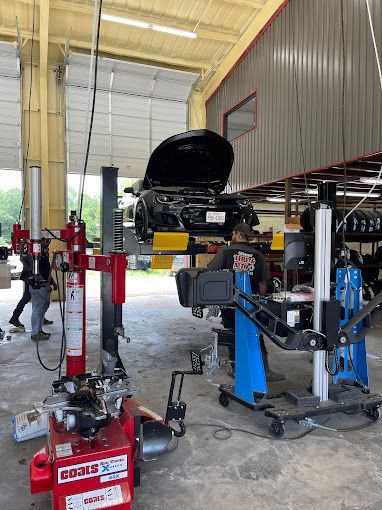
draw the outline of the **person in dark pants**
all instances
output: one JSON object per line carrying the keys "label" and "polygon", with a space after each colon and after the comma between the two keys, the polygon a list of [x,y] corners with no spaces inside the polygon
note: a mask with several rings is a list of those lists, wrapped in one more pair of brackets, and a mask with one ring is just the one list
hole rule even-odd
{"label": "person in dark pants", "polygon": [[[267,288],[267,282],[270,277],[264,256],[249,244],[249,239],[252,234],[252,229],[248,224],[240,223],[234,227],[230,246],[225,247],[219,251],[212,261],[208,264],[207,269],[215,271],[215,270],[230,269],[248,272],[250,278],[252,294],[256,294],[265,295]],[[261,333],[259,337],[265,372],[266,377],[268,381],[279,381],[284,379],[284,375],[272,371],[269,367],[268,353],[264,341],[263,335]],[[235,308],[225,308],[221,309],[223,326],[228,329],[235,329]],[[229,348],[229,356],[231,361],[235,362],[235,347],[234,343]]]}
{"label": "person in dark pants", "polygon": [[[24,310],[25,306],[30,302],[32,298],[30,290],[29,279],[32,275],[32,257],[27,254],[21,254],[20,259],[23,265],[23,269],[21,274],[20,279],[24,281],[24,292],[13,313],[9,323],[18,328],[25,330],[25,326],[21,323],[19,319]],[[51,269],[48,252],[48,245],[45,243],[40,261],[40,274],[42,278],[50,284],[48,296],[49,297],[48,304],[48,308],[50,303],[50,295],[51,287],[57,290],[57,286],[53,279],[50,275]],[[47,319],[43,315],[43,325],[50,325],[54,322]]]}

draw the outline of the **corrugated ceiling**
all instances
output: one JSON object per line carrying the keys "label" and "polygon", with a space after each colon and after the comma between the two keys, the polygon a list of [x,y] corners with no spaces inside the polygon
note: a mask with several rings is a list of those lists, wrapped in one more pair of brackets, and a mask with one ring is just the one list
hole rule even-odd
{"label": "corrugated ceiling", "polygon": [[[231,49],[270,0],[103,0],[103,12],[115,15],[197,32],[198,36],[195,40],[140,28],[102,21],[101,50],[114,55],[154,62],[201,71],[210,69]],[[71,48],[89,49],[91,41],[92,21],[94,4],[94,0],[50,0],[49,31],[50,41],[64,44],[70,34]],[[16,16],[23,37],[31,36],[33,0],[8,0],[0,2],[0,35],[14,35],[16,31]],[[39,16],[38,8],[42,0],[36,0],[37,14],[35,18],[35,30],[39,33]]]}

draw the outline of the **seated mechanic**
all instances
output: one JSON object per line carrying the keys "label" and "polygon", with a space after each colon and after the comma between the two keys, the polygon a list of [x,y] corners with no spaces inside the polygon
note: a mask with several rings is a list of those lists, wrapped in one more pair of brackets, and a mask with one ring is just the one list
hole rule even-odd
{"label": "seated mechanic", "polygon": [[[252,294],[266,295],[267,283],[270,277],[264,256],[257,250],[250,245],[249,239],[253,233],[251,227],[245,223],[239,223],[234,228],[230,246],[226,246],[218,252],[212,261],[208,264],[207,268],[214,271],[218,270],[227,269],[242,271],[247,271],[249,274],[251,285]],[[274,372],[269,368],[268,353],[264,343],[264,339],[261,333],[259,337],[263,360],[266,378],[269,381],[279,381],[284,379],[284,375]],[[230,329],[235,329],[235,308],[230,308],[222,309],[222,322],[224,327]],[[233,335],[233,343],[229,348],[229,359],[234,362],[235,360],[235,347],[234,342],[235,337]]]}

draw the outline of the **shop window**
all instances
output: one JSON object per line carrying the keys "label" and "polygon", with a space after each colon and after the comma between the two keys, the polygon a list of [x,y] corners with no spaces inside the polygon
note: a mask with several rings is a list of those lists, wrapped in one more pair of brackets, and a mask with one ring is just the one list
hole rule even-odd
{"label": "shop window", "polygon": [[223,114],[223,136],[231,141],[255,129],[256,129],[257,109],[257,97],[255,91],[248,96],[233,107],[232,107]]}

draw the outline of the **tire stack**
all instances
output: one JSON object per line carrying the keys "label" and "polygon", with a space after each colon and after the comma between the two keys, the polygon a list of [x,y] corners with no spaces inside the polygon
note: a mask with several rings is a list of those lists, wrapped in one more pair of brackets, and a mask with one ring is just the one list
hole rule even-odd
{"label": "tire stack", "polygon": [[[345,216],[349,214],[345,223],[343,223],[344,213],[343,209],[333,209],[333,217],[332,230],[342,232],[343,228],[347,232],[354,234],[369,234],[380,233],[382,241],[382,211],[360,210],[356,210],[350,213],[350,209],[345,210]],[[350,258],[349,262],[352,267],[360,268],[362,274],[364,298],[365,301],[369,301],[372,297],[382,290],[382,279],[379,278],[380,272],[379,263],[382,270],[382,245],[372,254],[367,254],[361,255],[357,250],[350,250]],[[300,221],[304,232],[309,232],[313,231],[311,211],[309,207],[301,213]],[[349,238],[348,242],[369,242],[374,241],[378,242],[379,237],[360,236],[359,239],[356,235]],[[337,228],[341,223],[341,228]]]}
{"label": "tire stack", "polygon": [[[356,210],[349,215],[350,210],[347,208],[345,216],[349,214],[346,220],[339,230],[342,231],[343,227],[346,232],[363,233],[382,233],[382,211]],[[310,208],[305,209],[301,215],[300,221],[304,231],[309,232],[313,230],[311,223],[310,212]],[[342,222],[344,217],[342,209],[333,209],[333,229],[337,230],[338,226]]]}

